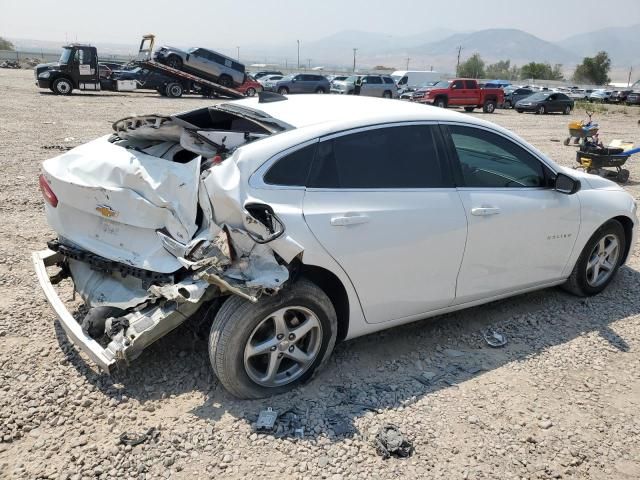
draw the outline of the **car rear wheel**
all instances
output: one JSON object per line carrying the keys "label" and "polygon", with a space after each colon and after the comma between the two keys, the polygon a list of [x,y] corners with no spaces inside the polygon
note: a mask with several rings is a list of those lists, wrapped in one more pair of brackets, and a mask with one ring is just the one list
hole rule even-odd
{"label": "car rear wheel", "polygon": [[70,95],[73,90],[73,85],[69,79],[65,78],[57,78],[53,83],[52,87],[55,94],[64,95]]}
{"label": "car rear wheel", "polygon": [[218,80],[218,83],[222,86],[228,88],[232,87],[233,82],[232,78],[227,75],[221,75]]}
{"label": "car rear wheel", "polygon": [[171,55],[167,58],[166,63],[166,65],[172,68],[176,69],[181,70],[183,66],[183,62],[181,58],[179,56],[175,55]]}
{"label": "car rear wheel", "polygon": [[506,109],[512,108],[512,106],[511,102],[507,100],[507,101],[504,102],[503,107]]}
{"label": "car rear wheel", "polygon": [[611,220],[603,225],[594,233],[585,246],[570,276],[563,287],[570,292],[578,296],[589,296],[597,294],[604,290],[614,277],[622,261],[625,247],[625,234],[622,226],[617,220]]}
{"label": "car rear wheel", "polygon": [[523,113],[524,111],[520,109],[515,110],[519,113]]}
{"label": "car rear wheel", "polygon": [[183,92],[183,86],[176,82],[172,82],[168,84],[167,85],[165,91],[167,96],[171,98],[178,98],[182,96]]}
{"label": "car rear wheel", "polygon": [[389,99],[392,98],[392,93],[388,90],[383,93],[383,98]]}
{"label": "car rear wheel", "polygon": [[251,87],[247,89],[245,93],[246,96],[251,97],[255,96],[256,92],[256,89],[252,87]]}
{"label": "car rear wheel", "polygon": [[486,101],[483,107],[483,112],[486,113],[494,113],[495,111],[496,106],[496,102],[494,101]]}
{"label": "car rear wheel", "polygon": [[544,105],[540,105],[542,106],[537,107],[536,112],[536,114],[545,114],[546,112],[546,107]]}
{"label": "car rear wheel", "polygon": [[568,115],[570,114],[572,109],[570,105],[566,105],[564,108],[563,113],[564,115]]}
{"label": "car rear wheel", "polygon": [[280,87],[277,93],[279,93],[281,95],[286,95],[290,92],[289,91],[286,87]]}
{"label": "car rear wheel", "polygon": [[227,391],[240,398],[261,398],[285,392],[310,379],[318,369],[322,367],[332,352],[337,337],[337,321],[334,307],[324,291],[312,282],[302,279],[276,295],[263,297],[255,304],[237,296],[228,298],[218,312],[212,324],[209,342],[209,355],[214,372]]}
{"label": "car rear wheel", "polygon": [[325,93],[325,89],[321,87],[318,87],[315,91],[316,94],[323,94]]}

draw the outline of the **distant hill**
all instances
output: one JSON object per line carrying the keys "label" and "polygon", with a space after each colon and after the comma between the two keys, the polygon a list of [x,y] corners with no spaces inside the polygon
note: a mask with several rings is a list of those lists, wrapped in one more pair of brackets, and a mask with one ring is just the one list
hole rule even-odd
{"label": "distant hill", "polygon": [[572,36],[557,43],[566,50],[574,52],[580,57],[591,56],[602,50],[607,51],[612,59],[613,64],[618,66],[637,65],[640,61],[640,24],[628,27],[607,28],[587,33]]}

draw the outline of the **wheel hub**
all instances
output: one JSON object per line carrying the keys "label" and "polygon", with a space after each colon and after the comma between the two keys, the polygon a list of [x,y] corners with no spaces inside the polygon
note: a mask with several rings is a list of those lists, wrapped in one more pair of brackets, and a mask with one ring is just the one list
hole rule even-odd
{"label": "wheel hub", "polygon": [[619,243],[618,238],[614,235],[610,234],[603,237],[593,249],[587,263],[586,274],[587,283],[593,287],[598,287],[605,283],[610,278],[614,271],[617,264],[620,252]]}

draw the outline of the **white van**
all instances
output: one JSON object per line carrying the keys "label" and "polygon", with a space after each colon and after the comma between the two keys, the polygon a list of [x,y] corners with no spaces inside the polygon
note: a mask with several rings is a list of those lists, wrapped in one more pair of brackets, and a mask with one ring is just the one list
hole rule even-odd
{"label": "white van", "polygon": [[430,82],[435,82],[441,80],[441,74],[433,71],[396,71],[391,74],[391,76],[396,83],[399,89],[416,88],[422,86]]}

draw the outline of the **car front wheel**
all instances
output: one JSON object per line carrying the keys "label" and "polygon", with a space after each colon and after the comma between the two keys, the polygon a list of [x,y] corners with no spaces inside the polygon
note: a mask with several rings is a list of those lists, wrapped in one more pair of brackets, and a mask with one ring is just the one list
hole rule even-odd
{"label": "car front wheel", "polygon": [[310,379],[329,357],[335,344],[337,333],[337,321],[334,306],[323,290],[313,283],[302,279],[274,296],[262,297],[256,304],[237,296],[228,298],[217,313],[212,325],[209,342],[209,355],[214,372],[224,387],[231,393],[240,398],[255,399],[283,393]]}
{"label": "car front wheel", "polygon": [[617,220],[611,220],[599,228],[588,241],[575,265],[571,275],[563,286],[568,291],[579,296],[590,296],[602,292],[613,279],[622,261],[625,248],[625,234],[622,226]]}

